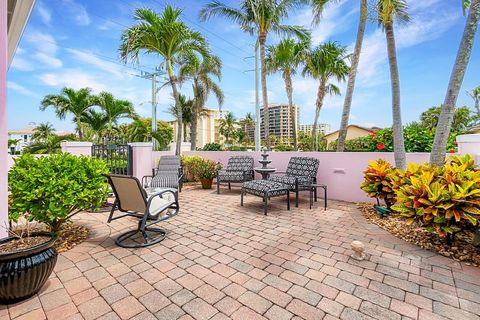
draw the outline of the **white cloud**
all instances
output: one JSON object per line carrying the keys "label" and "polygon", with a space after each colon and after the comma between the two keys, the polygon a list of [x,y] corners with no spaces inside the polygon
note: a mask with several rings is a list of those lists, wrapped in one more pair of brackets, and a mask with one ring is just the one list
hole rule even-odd
{"label": "white cloud", "polygon": [[52,68],[61,68],[63,65],[62,61],[59,59],[55,57],[42,52],[37,52],[37,53],[33,55],[33,58],[45,65]]}
{"label": "white cloud", "polygon": [[106,71],[114,75],[119,78],[124,78],[124,75],[121,70],[121,67],[117,64],[100,59],[98,56],[89,51],[74,49],[66,49],[75,59],[93,66],[98,69]]}
{"label": "white cloud", "polygon": [[83,5],[79,4],[72,0],[64,0],[64,2],[69,10],[71,15],[73,16],[73,18],[77,25],[84,26],[90,25],[91,21],[86,9]]}
{"label": "white cloud", "polygon": [[12,81],[8,81],[7,84],[7,88],[10,90],[12,90],[26,96],[36,97],[37,96],[35,93],[28,89],[22,86],[17,83]]}
{"label": "white cloud", "polygon": [[33,65],[27,60],[22,57],[15,55],[10,67],[11,68],[21,71],[30,71],[34,69]]}
{"label": "white cloud", "polygon": [[52,14],[51,15],[51,11],[46,8],[43,2],[39,1],[38,1],[35,8],[37,13],[38,13],[43,23],[47,25],[48,26],[50,26]]}
{"label": "white cloud", "polygon": [[90,73],[85,72],[77,69],[62,69],[62,71],[55,73],[46,73],[38,76],[39,80],[46,85],[54,87],[70,87],[76,90],[81,88],[88,87],[92,89],[96,93],[107,90],[107,86],[100,82]]}

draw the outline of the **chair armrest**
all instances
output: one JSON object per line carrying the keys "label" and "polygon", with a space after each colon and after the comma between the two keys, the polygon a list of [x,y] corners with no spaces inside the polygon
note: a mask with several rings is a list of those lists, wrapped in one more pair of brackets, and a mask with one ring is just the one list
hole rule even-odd
{"label": "chair armrest", "polygon": [[147,184],[148,178],[153,179],[154,175],[145,175],[147,176],[143,176],[141,180],[141,183],[144,188],[148,185]]}
{"label": "chair armrest", "polygon": [[171,193],[174,196],[175,202],[178,202],[178,194],[176,190],[174,189],[169,188],[153,194],[148,197],[147,203],[147,207],[149,207],[153,198],[160,196],[161,196],[167,193]]}

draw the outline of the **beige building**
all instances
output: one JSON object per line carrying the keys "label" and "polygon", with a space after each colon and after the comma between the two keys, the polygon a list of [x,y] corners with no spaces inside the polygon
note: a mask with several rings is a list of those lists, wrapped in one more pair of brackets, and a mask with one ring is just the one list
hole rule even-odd
{"label": "beige building", "polygon": [[[347,129],[347,133],[346,140],[350,140],[358,138],[367,136],[379,130],[381,128],[369,128],[356,125],[351,124],[353,125],[348,125]],[[327,142],[327,147],[331,143],[337,140],[339,135],[339,130],[329,133],[322,138]]]}
{"label": "beige building", "polygon": [[[213,143],[213,142],[222,144],[224,142],[224,138],[219,132],[220,120],[228,111],[224,110],[212,109],[205,109],[205,114],[199,118],[198,122],[197,131],[197,148],[203,148],[204,144]],[[173,127],[174,135],[174,140],[176,143],[177,129],[177,120],[167,122]],[[187,126],[186,133],[186,137],[183,139],[190,143],[190,126]]]}
{"label": "beige building", "polygon": [[[317,130],[319,134],[325,135],[330,133],[331,131],[331,125],[327,123],[319,123],[317,126]],[[299,126],[299,132],[304,132],[310,135],[312,135],[311,134],[313,130],[313,124],[307,124],[309,125],[304,124]]]}
{"label": "beige building", "polygon": [[[291,118],[291,114],[290,109],[288,105],[280,104],[273,104],[269,106],[269,136],[276,136],[280,142],[289,144],[293,138],[293,121]],[[261,137],[263,138],[265,133],[263,115],[263,108],[260,109],[261,127]],[[299,118],[299,108],[295,104],[294,108],[295,108],[297,128],[299,124],[298,120]]]}

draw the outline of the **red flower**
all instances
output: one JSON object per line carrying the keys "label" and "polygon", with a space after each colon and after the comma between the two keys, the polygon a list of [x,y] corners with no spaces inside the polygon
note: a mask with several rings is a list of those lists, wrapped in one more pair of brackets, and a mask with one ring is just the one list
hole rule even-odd
{"label": "red flower", "polygon": [[382,142],[378,144],[377,147],[378,150],[383,150],[385,148],[385,144]]}
{"label": "red flower", "polygon": [[369,134],[373,137],[376,137],[376,133],[377,132],[373,131]]}
{"label": "red flower", "polygon": [[447,152],[449,153],[456,153],[456,150],[454,149],[452,149]]}

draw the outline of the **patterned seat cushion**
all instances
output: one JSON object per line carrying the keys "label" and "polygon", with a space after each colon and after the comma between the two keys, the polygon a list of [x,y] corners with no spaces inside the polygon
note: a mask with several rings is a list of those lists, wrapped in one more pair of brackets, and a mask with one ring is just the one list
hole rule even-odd
{"label": "patterned seat cushion", "polygon": [[233,171],[220,170],[218,173],[217,179],[219,179],[219,181],[230,182],[243,182],[244,180],[244,172],[242,171]]}
{"label": "patterned seat cushion", "polygon": [[299,177],[284,175],[273,175],[268,179],[271,181],[279,182],[288,185],[291,190],[296,188],[295,187],[295,183],[296,177],[298,180],[298,186],[299,190],[307,190],[309,185],[313,183],[313,178],[309,177]]}
{"label": "patterned seat cushion", "polygon": [[169,172],[165,173],[159,173],[153,177],[150,183],[150,187],[153,188],[173,188],[177,189],[179,186],[179,178],[178,173],[173,172],[167,173]]}
{"label": "patterned seat cushion", "polygon": [[267,191],[269,197],[273,197],[277,196],[286,195],[288,191],[288,186],[282,183],[269,180],[255,180],[251,181],[248,181],[242,184],[242,190],[246,193],[255,195],[263,197]]}

